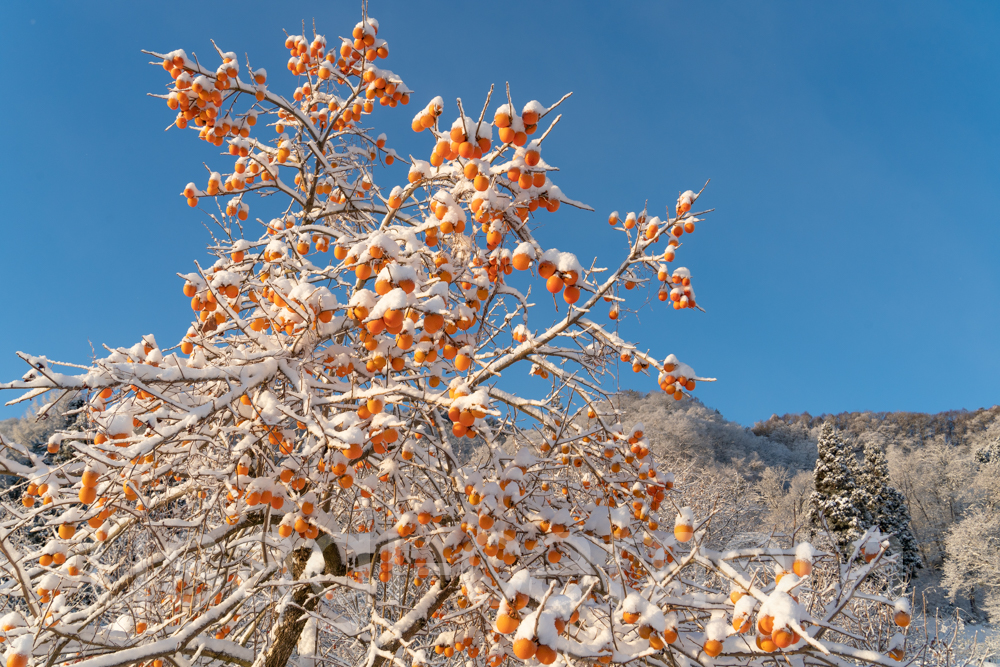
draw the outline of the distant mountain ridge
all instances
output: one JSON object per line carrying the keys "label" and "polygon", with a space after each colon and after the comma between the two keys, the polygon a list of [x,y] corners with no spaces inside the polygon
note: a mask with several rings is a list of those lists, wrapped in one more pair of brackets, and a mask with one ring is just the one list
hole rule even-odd
{"label": "distant mountain ridge", "polygon": [[752,428],[755,434],[767,436],[777,430],[779,423],[789,426],[800,424],[811,430],[827,422],[850,435],[856,436],[866,431],[883,429],[895,435],[924,440],[942,437],[947,441],[966,441],[969,437],[985,433],[1000,417],[1000,404],[987,408],[979,408],[975,410],[952,410],[933,414],[903,411],[891,412],[844,412],[836,414],[825,414],[814,417],[807,412],[800,414],[773,415],[766,421],[757,422]]}
{"label": "distant mountain ridge", "polygon": [[823,424],[830,423],[850,441],[857,441],[875,434],[889,446],[901,446],[907,450],[932,441],[959,446],[977,446],[994,429],[1000,429],[1000,405],[974,410],[954,410],[933,414],[910,412],[847,412],[814,416],[808,413],[775,415],[748,428],[727,419],[719,411],[706,406],[696,398],[678,402],[662,392],[641,393],[627,389],[616,396],[625,422],[643,421],[659,456],[686,456],[696,459],[711,459],[720,464],[743,461],[755,469],[763,466],[783,466],[793,472],[812,468],[815,461],[817,436]]}

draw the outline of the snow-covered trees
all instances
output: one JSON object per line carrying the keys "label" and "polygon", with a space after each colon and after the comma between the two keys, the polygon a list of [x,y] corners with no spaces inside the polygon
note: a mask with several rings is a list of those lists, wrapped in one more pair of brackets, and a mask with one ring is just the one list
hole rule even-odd
{"label": "snow-covered trees", "polygon": [[853,541],[858,539],[871,522],[865,508],[866,504],[865,494],[857,483],[856,474],[858,467],[854,453],[831,424],[825,423],[817,444],[818,451],[814,474],[814,490],[810,500],[810,517],[812,525],[818,529],[825,523],[838,547],[846,552]]}
{"label": "snow-covered trees", "polygon": [[[314,664],[367,667],[526,662],[693,664],[713,657],[730,664],[765,664],[782,650],[814,660],[890,665],[903,656],[903,638],[856,627],[859,611],[888,620],[895,600],[857,592],[891,558],[876,538],[874,550],[846,565],[807,544],[782,549],[767,542],[711,550],[712,512],[691,510],[685,500],[711,489],[676,490],[674,476],[655,461],[642,423],[622,423],[602,385],[616,386],[615,361],[656,376],[662,389],[680,401],[704,379],[666,350],[653,355],[615,333],[618,305],[634,287],[648,286],[676,310],[696,307],[689,270],[668,266],[701,219],[695,191],[685,190],[662,217],[643,212],[611,217],[623,256],[607,270],[541,243],[535,224],[547,214],[585,206],[563,195],[541,154],[559,104],[515,103],[515,91],[488,95],[478,113],[458,100],[456,117],[438,97],[421,104],[411,127],[428,137],[429,160],[403,159],[368,125],[415,95],[397,74],[380,66],[390,52],[375,20],[365,17],[344,40],[290,35],[285,42],[295,89],[288,98],[274,91],[269,74],[219,50],[217,67],[179,51],[153,55],[171,79],[164,98],[179,127],[224,150],[218,169],[181,189],[187,205],[205,208],[217,227],[210,249],[218,260],[181,277],[194,322],[178,346],[162,345],[152,334],[81,367],[22,353],[30,371],[2,388],[27,390],[22,399],[82,392],[84,421],[52,434],[45,454],[4,438],[0,472],[16,478],[21,503],[5,505],[0,527],[0,594],[9,612],[0,624],[11,667],[231,664],[282,667],[295,653]],[[555,316],[540,314],[529,294],[543,284],[560,306]],[[485,444],[473,461],[451,443],[478,440]],[[516,373],[532,381],[516,394],[500,381]],[[601,302],[611,304],[607,321],[596,313]],[[253,223],[258,208],[272,214]]]}
{"label": "snow-covered trees", "polygon": [[809,516],[810,500],[813,489],[813,473],[804,469],[789,477],[789,470],[777,467],[767,467],[761,472],[760,477],[754,485],[754,491],[759,502],[766,506],[768,523],[786,533],[802,527],[807,523]]}
{"label": "snow-covered trees", "polygon": [[897,543],[901,558],[899,564],[908,574],[921,565],[916,542],[909,527],[910,521],[905,496],[892,486],[882,441],[874,437],[868,437],[864,446],[864,459],[859,461],[854,451],[829,422],[823,425],[817,445],[817,459],[814,472],[814,490],[810,499],[810,518],[814,529],[825,525],[842,551],[848,551],[851,543],[870,527],[875,526],[881,534],[891,535]]}
{"label": "snow-covered trees", "polygon": [[976,475],[970,484],[975,500],[962,518],[951,527],[945,539],[944,577],[942,582],[953,598],[962,594],[969,601],[971,610],[975,613],[977,595],[983,594],[983,609],[994,623],[1000,619],[1000,512],[1000,458],[996,454],[996,444],[1000,441],[995,434],[976,453]]}
{"label": "snow-covered trees", "polygon": [[960,595],[968,598],[972,610],[976,611],[976,595],[983,593],[983,609],[993,621],[1000,619],[1000,517],[995,508],[977,507],[951,528],[946,538],[946,558],[944,562],[944,576],[942,582],[953,598]]}
{"label": "snow-covered trees", "polygon": [[[11,420],[9,434],[12,439],[31,448],[38,454],[44,454],[47,447],[50,436],[59,431],[74,428],[86,422],[81,413],[85,405],[84,400],[76,394],[68,394],[55,404],[37,405],[28,409],[22,418]],[[5,433],[0,429],[0,434]]]}
{"label": "snow-covered trees", "polygon": [[918,546],[910,528],[910,516],[905,497],[891,483],[888,464],[882,443],[877,438],[869,438],[864,446],[864,461],[858,481],[859,486],[865,491],[866,511],[872,522],[882,533],[891,534],[896,543],[901,554],[900,565],[907,573],[911,573],[922,566]]}

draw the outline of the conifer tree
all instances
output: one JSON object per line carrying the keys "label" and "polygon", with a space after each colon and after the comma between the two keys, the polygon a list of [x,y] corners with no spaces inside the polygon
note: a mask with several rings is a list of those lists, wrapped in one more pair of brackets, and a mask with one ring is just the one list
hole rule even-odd
{"label": "conifer tree", "polygon": [[850,498],[853,505],[860,510],[862,517],[861,531],[863,531],[875,524],[874,515],[872,508],[876,501],[870,487],[863,483],[865,472],[864,464],[858,458],[856,453],[857,447],[852,443],[845,443],[843,449],[843,456],[851,476],[854,481],[854,487],[850,492]]}
{"label": "conifer tree", "polygon": [[841,551],[847,551],[852,541],[858,539],[866,528],[866,513],[855,477],[856,462],[852,463],[853,452],[828,422],[823,427],[818,443],[818,452],[814,475],[814,491],[811,497],[810,521],[815,528],[823,527],[823,517]]}
{"label": "conifer tree", "polygon": [[990,463],[994,461],[1000,460],[1000,436],[989,443],[976,450],[975,455],[976,463],[981,465]]}
{"label": "conifer tree", "polygon": [[887,460],[882,445],[873,440],[866,443],[864,450],[864,465],[858,480],[858,488],[863,492],[871,520],[883,533],[890,533],[898,546],[901,557],[900,564],[904,571],[911,574],[922,565],[916,541],[910,529],[910,517],[904,495],[891,485]]}

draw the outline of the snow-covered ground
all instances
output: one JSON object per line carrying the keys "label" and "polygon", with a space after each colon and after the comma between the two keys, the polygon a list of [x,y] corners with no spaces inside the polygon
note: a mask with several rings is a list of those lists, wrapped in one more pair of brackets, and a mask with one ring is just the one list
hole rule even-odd
{"label": "snow-covered ground", "polygon": [[953,641],[960,654],[973,654],[979,659],[988,658],[995,662],[1000,661],[1000,629],[995,624],[985,621],[982,613],[973,613],[968,599],[956,598],[953,602],[941,584],[941,571],[929,571],[925,568],[911,584],[914,590],[914,628],[926,628],[926,634],[946,643]]}

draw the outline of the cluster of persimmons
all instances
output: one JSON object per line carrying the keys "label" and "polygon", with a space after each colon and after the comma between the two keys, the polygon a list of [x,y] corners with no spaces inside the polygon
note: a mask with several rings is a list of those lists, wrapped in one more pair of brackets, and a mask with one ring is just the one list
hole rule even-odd
{"label": "cluster of persimmons", "polygon": [[[222,51],[215,70],[182,51],[154,55],[171,77],[165,99],[179,127],[222,149],[219,171],[182,189],[186,203],[206,212],[219,225],[210,248],[216,261],[181,277],[194,318],[178,346],[162,348],[152,335],[64,375],[47,358],[24,356],[32,370],[3,388],[27,388],[29,398],[55,389],[85,398],[74,425],[53,435],[43,457],[21,447],[16,458],[0,452],[0,469],[20,479],[21,504],[3,529],[26,540],[20,552],[4,551],[16,576],[0,593],[19,598],[0,628],[10,649],[8,667],[36,664],[94,666],[187,664],[189,657],[281,666],[296,649],[320,660],[335,650],[338,665],[439,664],[458,658],[493,667],[518,662],[628,663],[646,658],[764,664],[778,651],[878,661],[885,657],[845,641],[825,641],[819,631],[852,623],[846,612],[811,612],[849,589],[828,586],[829,577],[857,582],[889,558],[884,548],[845,569],[807,544],[709,550],[711,516],[684,506],[686,493],[657,462],[642,424],[622,425],[611,390],[601,389],[619,358],[681,400],[702,378],[674,356],[654,357],[589,315],[605,299],[616,321],[627,292],[656,277],[659,297],[679,309],[696,307],[688,269],[664,269],[696,222],[693,190],[681,193],[672,217],[610,216],[624,243],[624,256],[610,269],[586,269],[574,254],[540,244],[535,214],[588,208],[564,196],[542,154],[554,105],[485,102],[479,116],[467,116],[460,101],[454,122],[440,97],[421,107],[410,126],[429,138],[430,159],[403,159],[370,126],[377,108],[407,104],[413,92],[382,63],[389,53],[376,20],[366,17],[344,39],[291,35],[285,41],[295,88],[287,98],[272,91],[267,74]],[[528,295],[534,277],[566,305],[554,320],[542,322]],[[894,609],[899,626],[909,608],[872,592],[866,603]],[[519,373],[534,376],[515,394],[499,380]],[[301,642],[309,618],[316,639]],[[270,213],[255,222],[250,206]]]}

